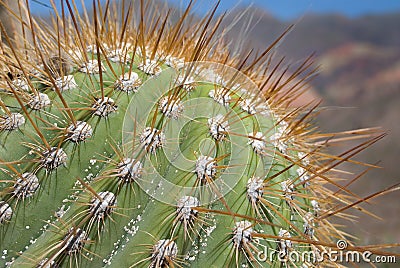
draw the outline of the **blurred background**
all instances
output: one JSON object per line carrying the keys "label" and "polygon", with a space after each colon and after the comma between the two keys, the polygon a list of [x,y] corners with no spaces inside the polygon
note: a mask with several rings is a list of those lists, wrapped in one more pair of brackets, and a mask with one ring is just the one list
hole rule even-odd
{"label": "blurred background", "polygon": [[[400,20],[400,0],[394,0],[322,0],[256,0],[246,1],[222,0],[218,9],[219,14],[229,10],[225,24],[236,23],[231,33],[231,39],[237,37],[242,29],[240,25],[251,19],[251,29],[246,33],[251,48],[260,49],[265,48],[291,24],[296,25],[278,47],[278,56],[286,56],[288,62],[296,63],[304,59],[312,53],[316,52],[316,62],[321,65],[319,76],[311,82],[312,88],[303,101],[308,102],[311,98],[322,99],[322,110],[317,120],[322,132],[331,132],[361,128],[381,126],[388,136],[358,156],[357,160],[380,165],[384,169],[372,170],[349,188],[361,196],[365,196],[394,184],[400,182]],[[361,244],[382,243],[400,243],[400,193],[396,192],[373,200],[364,207],[381,217],[382,221],[357,213],[360,224],[348,222],[339,222],[346,224],[349,232],[361,238]],[[32,10],[36,15],[45,16],[49,14],[50,1],[38,0],[31,0]],[[196,15],[202,16],[216,1],[208,1],[197,1],[193,10]],[[169,0],[168,4],[179,9],[186,7],[189,1],[177,0]],[[249,13],[241,22],[234,21],[236,16],[245,10]],[[356,173],[364,169],[354,167],[350,169]],[[91,7],[92,1],[82,0]]]}

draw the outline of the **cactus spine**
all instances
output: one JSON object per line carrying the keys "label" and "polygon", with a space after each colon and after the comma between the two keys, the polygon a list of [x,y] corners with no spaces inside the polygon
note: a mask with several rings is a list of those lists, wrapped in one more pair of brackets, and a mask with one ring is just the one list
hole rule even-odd
{"label": "cactus spine", "polygon": [[[271,66],[272,46],[252,61],[233,55],[225,48],[224,37],[216,35],[220,19],[211,27],[215,9],[199,23],[189,24],[190,7],[174,24],[168,19],[169,14],[141,2],[127,6],[108,3],[104,9],[94,4],[93,18],[76,14],[74,1],[62,1],[62,13],[56,13],[51,26],[45,26],[31,18],[24,28],[33,38],[32,44],[18,50],[2,43],[0,60],[2,65],[0,134],[2,142],[0,150],[1,178],[0,224],[2,257],[1,264],[13,267],[202,267],[279,267],[283,265],[308,267],[319,265],[310,261],[294,261],[289,258],[291,252],[318,251],[336,247],[336,239],[347,238],[328,221],[331,215],[342,215],[342,210],[327,212],[336,204],[351,205],[354,195],[339,185],[330,173],[336,166],[377,140],[378,136],[339,156],[330,156],[323,151],[323,135],[316,132],[311,125],[312,107],[291,109],[289,104],[302,92],[315,71],[311,68],[312,60],[308,59],[284,79],[287,70],[279,71],[280,64]],[[334,193],[326,184],[339,187],[342,191]],[[11,41],[2,25],[3,40]],[[262,254],[273,252],[264,262]],[[369,136],[370,130],[357,132]],[[328,259],[322,265],[334,265]]]}

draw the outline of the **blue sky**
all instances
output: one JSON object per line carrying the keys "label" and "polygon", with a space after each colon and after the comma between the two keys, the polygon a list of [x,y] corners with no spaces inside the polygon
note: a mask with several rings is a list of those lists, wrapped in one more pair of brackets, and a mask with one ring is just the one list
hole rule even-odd
{"label": "blue sky", "polygon": [[[250,4],[267,10],[272,14],[282,19],[292,19],[310,12],[319,13],[340,13],[352,17],[374,13],[382,13],[387,12],[400,11],[400,0],[221,0],[219,11],[221,12],[230,9],[236,5],[248,6]],[[36,13],[48,13],[49,9],[36,3],[39,2],[49,5],[49,0],[29,0],[32,4],[32,11]],[[214,0],[197,0],[198,3],[195,8],[195,11],[201,14],[208,10],[212,3],[217,2]],[[186,6],[189,0],[169,0],[167,1],[177,5]],[[91,6],[92,0],[84,0],[88,6]],[[56,0],[58,4],[61,0]],[[80,0],[75,1],[80,4]]]}

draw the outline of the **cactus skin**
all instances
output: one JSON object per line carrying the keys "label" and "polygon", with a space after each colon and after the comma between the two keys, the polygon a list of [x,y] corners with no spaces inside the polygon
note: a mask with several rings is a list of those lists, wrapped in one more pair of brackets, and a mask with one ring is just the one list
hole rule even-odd
{"label": "cactus skin", "polygon": [[[119,22],[123,9],[116,6],[105,10],[95,6],[95,20],[89,20],[72,13],[72,20],[66,20],[64,14],[58,14],[58,25],[38,27],[35,21],[27,29],[34,38],[33,46],[18,51],[2,44],[1,134],[0,162],[1,166],[0,241],[3,257],[0,264],[15,267],[197,267],[265,267],[298,266],[311,267],[319,264],[288,261],[289,252],[335,248],[336,239],[347,237],[327,220],[325,211],[336,203],[351,204],[353,195],[345,189],[334,196],[325,184],[339,186],[329,172],[359,148],[338,157],[323,154],[322,137],[310,126],[312,106],[291,110],[289,103],[298,96],[314,73],[309,58],[296,70],[293,76],[282,80],[276,79],[285,73],[270,65],[271,48],[257,61],[248,63],[230,55],[224,46],[223,37],[217,37],[208,22],[213,16],[213,11],[201,24],[186,26],[188,18],[186,12],[174,25],[166,18],[149,23],[144,17],[136,27],[134,15],[151,17],[158,12],[146,10],[143,4],[134,3],[128,14]],[[278,254],[264,263],[256,258],[266,248]],[[65,12],[74,10],[73,0],[63,4]],[[362,144],[361,148],[367,147],[380,137]],[[293,77],[298,77],[298,83],[291,85]],[[326,259],[323,265],[334,265]],[[259,88],[268,89],[261,94]],[[369,130],[358,133],[370,134]]]}

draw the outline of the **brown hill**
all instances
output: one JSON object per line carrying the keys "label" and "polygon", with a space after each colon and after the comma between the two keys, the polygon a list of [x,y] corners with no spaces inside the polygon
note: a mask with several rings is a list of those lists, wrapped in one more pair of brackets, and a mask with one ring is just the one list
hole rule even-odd
{"label": "brown hill", "polygon": [[[322,68],[321,76],[315,82],[315,87],[319,89],[325,100],[325,105],[339,107],[320,115],[320,124],[325,131],[334,131],[355,128],[362,128],[374,126],[381,126],[389,135],[373,147],[362,154],[359,159],[366,162],[373,163],[381,161],[382,170],[371,172],[367,174],[365,179],[356,184],[352,189],[364,196],[376,189],[400,182],[400,169],[398,163],[400,152],[400,127],[398,123],[400,119],[400,51],[393,49],[380,49],[371,45],[352,43],[330,51],[321,56],[321,64],[327,68]],[[377,241],[381,238],[388,239],[393,242],[400,242],[400,235],[398,231],[400,220],[396,213],[399,209],[398,199],[400,194],[394,193],[379,199],[380,205],[376,207],[368,207],[385,220],[381,222],[373,221],[367,216],[360,219],[368,223],[368,230],[361,231],[358,226],[354,226],[354,231],[366,239],[373,239]]]}

